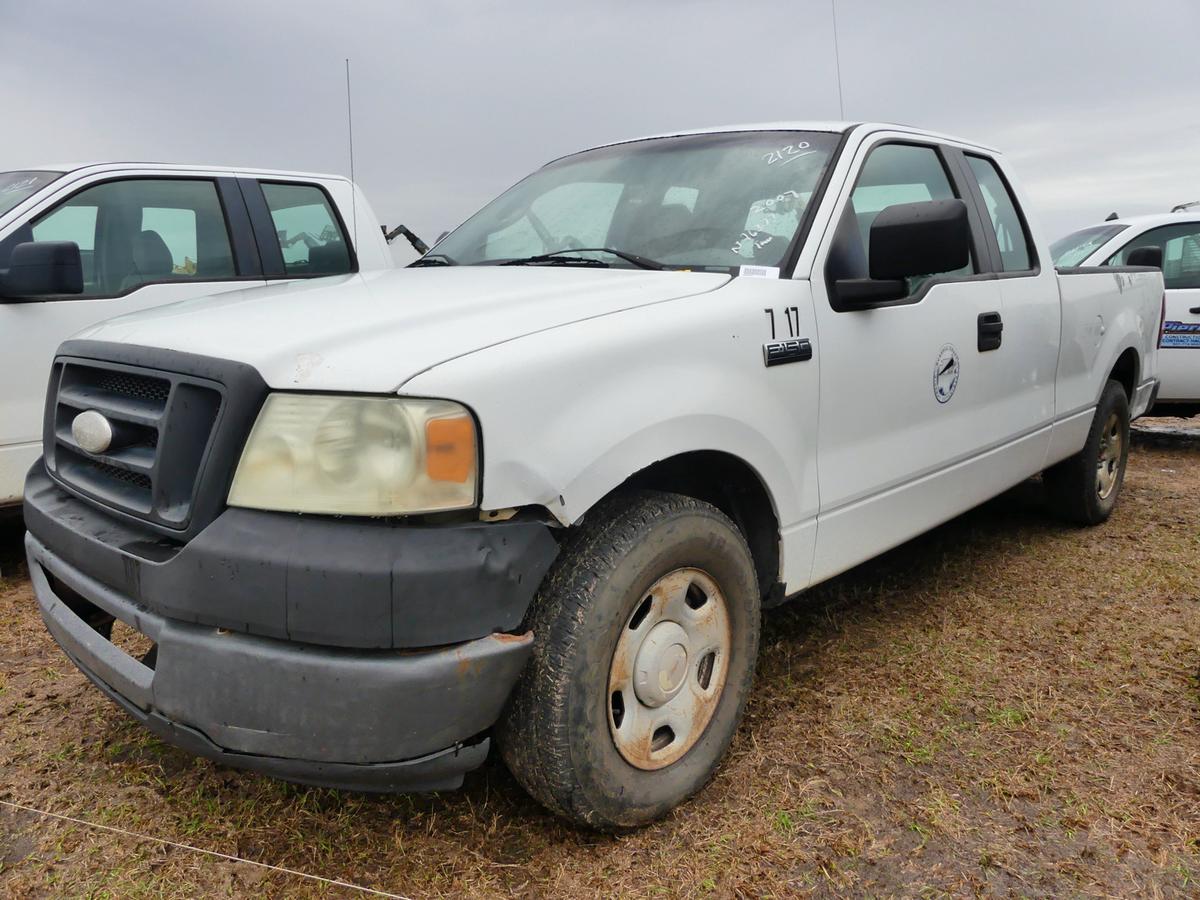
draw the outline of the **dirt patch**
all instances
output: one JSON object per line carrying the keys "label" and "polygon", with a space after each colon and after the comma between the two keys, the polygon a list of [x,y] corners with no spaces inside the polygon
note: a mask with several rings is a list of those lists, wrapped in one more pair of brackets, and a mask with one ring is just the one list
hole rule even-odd
{"label": "dirt patch", "polygon": [[[627,896],[962,895],[1196,896],[1200,874],[1200,433],[1136,436],[1122,503],[1108,525],[1086,531],[1060,525],[1042,514],[1039,484],[1029,484],[811,592],[767,617],[757,686],[732,754],[711,787],[664,822],[620,839],[571,830],[538,808],[494,760],[459,792],[431,797],[378,797],[308,789],[214,766],[159,743],[104,699],[66,660],[45,632],[22,576],[0,582],[0,798],[410,896],[450,895]],[[52,820],[0,814],[0,893],[8,895],[221,896],[342,896],[343,890]]]}

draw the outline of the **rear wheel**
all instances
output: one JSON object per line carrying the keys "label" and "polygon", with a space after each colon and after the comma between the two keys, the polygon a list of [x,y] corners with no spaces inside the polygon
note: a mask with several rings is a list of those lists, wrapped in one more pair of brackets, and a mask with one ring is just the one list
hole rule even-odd
{"label": "rear wheel", "polygon": [[611,829],[641,825],[659,818],[700,789],[711,778],[732,741],[751,686],[759,634],[759,601],[754,565],[745,540],[734,524],[716,508],[686,496],[644,491],[615,497],[597,507],[565,544],[533,607],[530,624],[535,636],[535,650],[497,730],[497,741],[509,769],[534,797],[561,816],[592,828]]}
{"label": "rear wheel", "polygon": [[1123,482],[1130,441],[1130,424],[1128,398],[1119,382],[1109,380],[1101,396],[1085,446],[1080,452],[1046,471],[1044,477],[1049,503],[1054,512],[1069,521],[1084,525],[1095,525],[1106,521],[1116,504]]}

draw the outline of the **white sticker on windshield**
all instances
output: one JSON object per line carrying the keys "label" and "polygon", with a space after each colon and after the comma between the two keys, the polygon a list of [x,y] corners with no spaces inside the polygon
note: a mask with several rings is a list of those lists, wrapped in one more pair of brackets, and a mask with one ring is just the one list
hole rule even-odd
{"label": "white sticker on windshield", "polygon": [[780,278],[780,267],[774,267],[743,265],[739,267],[739,275],[743,277],[765,278],[776,279]]}

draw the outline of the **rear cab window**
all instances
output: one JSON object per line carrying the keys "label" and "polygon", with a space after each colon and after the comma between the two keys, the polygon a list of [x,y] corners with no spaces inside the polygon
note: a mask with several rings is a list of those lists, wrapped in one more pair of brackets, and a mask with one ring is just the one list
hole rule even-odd
{"label": "rear cab window", "polygon": [[1003,272],[1026,272],[1034,269],[1034,256],[1030,239],[1017,203],[1009,187],[993,161],[984,157],[966,153],[966,159],[984,201],[993,233],[997,242]]}
{"label": "rear cab window", "polygon": [[344,226],[324,190],[316,185],[293,183],[261,182],[260,186],[269,211],[282,255],[287,278],[310,277],[350,273],[355,268]]}

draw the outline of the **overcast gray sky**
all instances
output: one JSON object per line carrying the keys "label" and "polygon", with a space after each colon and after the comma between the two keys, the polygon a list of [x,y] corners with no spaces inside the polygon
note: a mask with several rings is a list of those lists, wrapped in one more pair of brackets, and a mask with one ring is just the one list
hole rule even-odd
{"label": "overcast gray sky", "polygon": [[[403,221],[428,238],[457,223],[518,178],[557,155],[610,140],[684,127],[759,121],[839,118],[830,0],[655,0],[458,2],[203,0],[183,4],[156,0],[0,0],[0,80],[5,93],[0,170],[47,162],[118,159],[214,163],[348,173],[343,58],[353,58],[356,174],[384,222]],[[1051,238],[1108,215],[1160,211],[1200,196],[1200,8],[1199,0],[837,0],[845,119],[905,122],[989,143],[1006,152],[1017,166],[1036,218]]]}

